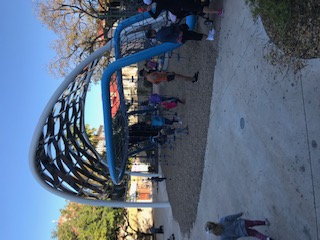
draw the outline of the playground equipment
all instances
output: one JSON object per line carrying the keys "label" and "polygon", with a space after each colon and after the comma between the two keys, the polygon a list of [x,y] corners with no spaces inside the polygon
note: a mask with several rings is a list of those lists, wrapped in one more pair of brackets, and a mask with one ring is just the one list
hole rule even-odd
{"label": "playground equipment", "polygon": [[[128,118],[136,111],[130,111],[127,104],[130,99],[126,99],[123,90],[121,68],[178,48],[180,44],[167,43],[161,44],[145,39],[144,32],[151,27],[157,29],[167,23],[165,15],[153,21],[147,12],[135,16],[119,23],[114,35],[114,39],[90,55],[71,72],[56,91],[45,108],[36,127],[30,149],[29,159],[32,172],[36,179],[44,188],[57,195],[75,202],[99,206],[122,207],[169,207],[169,202],[126,202],[126,190],[130,175],[135,175],[152,177],[158,175],[153,173],[140,173],[130,172],[126,169],[128,157],[132,157],[140,151],[139,149],[130,149],[128,143]],[[92,80],[101,69],[100,63],[101,59],[108,64],[102,76],[102,90],[105,134],[106,138],[106,158],[98,153],[89,140],[85,130],[84,109],[87,91]],[[194,18],[189,18],[190,24],[194,24]]]}

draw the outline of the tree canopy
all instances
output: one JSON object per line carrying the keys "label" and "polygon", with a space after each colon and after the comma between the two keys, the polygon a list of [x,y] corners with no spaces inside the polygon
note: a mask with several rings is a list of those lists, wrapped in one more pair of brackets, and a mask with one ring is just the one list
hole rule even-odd
{"label": "tree canopy", "polygon": [[112,240],[117,239],[119,231],[119,227],[124,221],[123,215],[125,210],[123,209],[117,209],[105,207],[98,207],[86,205],[82,205],[74,202],[69,202],[65,209],[61,210],[61,216],[57,225],[57,229],[53,230],[52,235],[52,239],[67,240],[88,240],[86,239],[99,240],[103,239]]}
{"label": "tree canopy", "polygon": [[52,75],[56,77],[64,77],[80,62],[93,52],[109,41],[108,32],[116,21],[123,17],[129,16],[134,14],[135,10],[133,5],[128,6],[116,5],[107,0],[36,0],[34,7],[36,14],[43,24],[53,31],[57,35],[57,39],[52,42],[51,46],[56,54],[49,64],[49,69]]}
{"label": "tree canopy", "polygon": [[88,137],[91,143],[94,147],[96,147],[98,142],[99,141],[98,136],[95,135],[96,130],[95,128],[91,128],[89,124],[86,124],[85,126],[85,130]]}
{"label": "tree canopy", "polygon": [[61,215],[56,228],[52,232],[52,239],[67,240],[109,240],[120,239],[124,240],[128,239],[147,240],[151,239],[152,233],[150,232],[144,232],[137,228],[137,219],[133,220],[129,220],[129,214],[127,209],[121,208],[98,207],[94,206],[84,205],[72,202],[69,202],[64,209],[61,209]]}

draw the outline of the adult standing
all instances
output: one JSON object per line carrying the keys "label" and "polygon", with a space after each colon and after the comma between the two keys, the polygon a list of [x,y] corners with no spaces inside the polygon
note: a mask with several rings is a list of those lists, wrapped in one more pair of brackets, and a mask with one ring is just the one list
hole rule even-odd
{"label": "adult standing", "polygon": [[[179,18],[182,18],[188,16],[186,15],[195,14],[204,14],[208,13],[217,14],[220,16],[224,15],[223,14],[223,10],[216,10],[207,6],[205,6],[201,5],[201,3],[193,1],[194,0],[143,0],[145,4],[149,6],[149,14],[155,19],[158,17],[163,10],[167,10]],[[150,6],[152,3],[156,3],[156,5],[155,12],[152,11]]]}
{"label": "adult standing", "polygon": [[175,80],[184,81],[195,82],[198,80],[198,76],[199,72],[195,73],[193,77],[186,76],[174,73],[175,72],[168,72],[164,71],[156,72],[149,72],[144,69],[143,69],[139,71],[139,75],[145,77],[148,81],[153,83],[158,84],[162,82],[169,82]]}
{"label": "adult standing", "polygon": [[156,30],[152,29],[151,29],[146,32],[146,37],[149,38],[153,38],[161,42],[183,43],[190,40],[199,41],[200,41],[204,38],[205,38],[210,41],[213,41],[214,39],[215,30],[213,29],[209,31],[208,35],[189,30],[189,29],[188,25],[184,24],[179,25],[173,24],[172,25],[163,27],[157,32]]}

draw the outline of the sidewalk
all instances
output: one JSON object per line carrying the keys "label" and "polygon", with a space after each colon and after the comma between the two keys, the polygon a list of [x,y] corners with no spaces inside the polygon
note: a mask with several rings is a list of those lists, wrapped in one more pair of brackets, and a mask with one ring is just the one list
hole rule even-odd
{"label": "sidewalk", "polygon": [[[276,239],[320,239],[319,227],[320,217],[320,152],[318,144],[320,144],[320,59],[288,63],[272,54],[276,49],[270,42],[259,19],[254,20],[244,0],[237,1],[225,0],[224,5],[225,13],[221,23],[219,43],[219,53],[215,72],[205,162],[197,219],[190,235],[182,237],[178,223],[173,220],[170,209],[155,210],[155,223],[164,225],[165,234],[156,239],[167,239],[173,232],[177,239],[218,239],[207,235],[204,230],[204,223],[209,220],[217,220],[223,216],[243,211],[246,218],[257,219],[268,218],[271,223],[270,227],[260,227],[259,230]],[[166,198],[165,183],[160,183],[159,188],[159,198]],[[300,64],[307,65],[299,71]]]}
{"label": "sidewalk", "polygon": [[[174,219],[173,217],[171,208],[166,208],[158,209],[160,208],[155,208],[154,210],[153,208],[153,213],[154,225],[157,226],[163,225],[164,227],[164,234],[157,234],[156,239],[159,240],[166,240],[171,236],[169,235],[174,234],[176,240],[182,239],[182,236],[179,225]],[[158,183],[158,185],[157,192],[153,194],[154,199],[152,200],[155,201],[168,201],[168,194],[167,194],[165,181]],[[159,171],[159,173],[162,173],[161,168],[160,166]]]}

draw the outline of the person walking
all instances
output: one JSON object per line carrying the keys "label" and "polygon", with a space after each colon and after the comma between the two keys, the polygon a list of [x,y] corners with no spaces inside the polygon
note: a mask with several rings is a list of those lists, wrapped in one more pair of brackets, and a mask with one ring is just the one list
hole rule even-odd
{"label": "person walking", "polygon": [[161,182],[167,179],[165,178],[167,177],[152,177],[147,179],[150,180],[153,182]]}
{"label": "person walking", "polygon": [[195,73],[193,77],[186,76],[178,74],[177,74],[174,72],[168,72],[164,71],[156,72],[149,72],[144,69],[143,69],[139,71],[139,75],[143,77],[148,81],[153,83],[158,84],[162,82],[169,82],[174,80],[185,81],[193,82],[193,83],[197,81],[199,72]]}
{"label": "person walking", "polygon": [[264,221],[259,220],[255,220],[255,221],[239,218],[244,214],[241,212],[237,214],[231,215],[221,218],[219,222],[217,223],[209,221],[205,224],[205,229],[208,234],[213,234],[221,237],[221,240],[229,240],[233,239],[235,240],[242,237],[255,237],[261,240],[272,240],[272,238],[266,236],[251,227],[264,225],[269,226],[270,224],[266,218]]}

